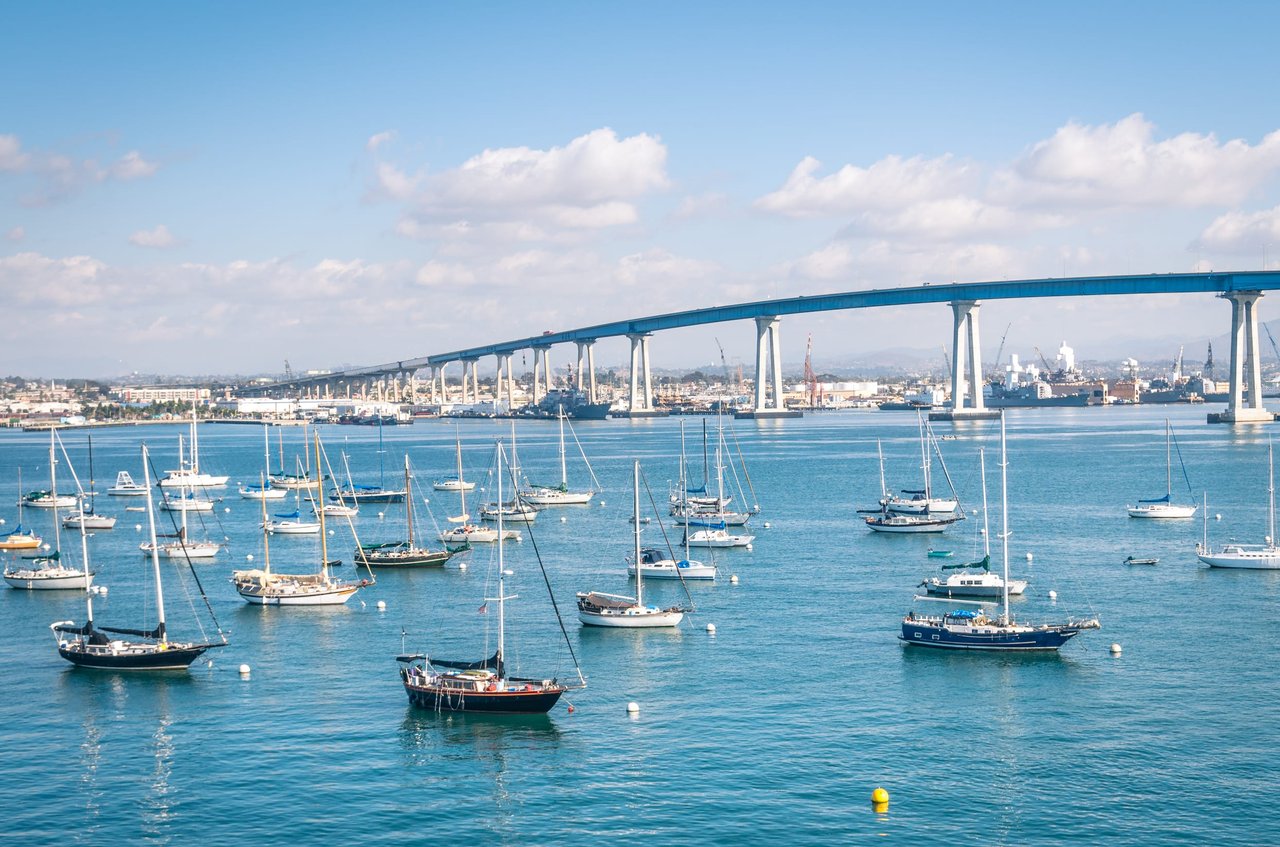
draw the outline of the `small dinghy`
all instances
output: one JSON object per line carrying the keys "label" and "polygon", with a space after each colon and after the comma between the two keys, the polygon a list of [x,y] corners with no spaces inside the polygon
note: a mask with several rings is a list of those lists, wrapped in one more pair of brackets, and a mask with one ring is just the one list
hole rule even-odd
{"label": "small dinghy", "polygon": [[1156,565],[1160,560],[1156,557],[1136,557],[1131,555],[1126,558],[1123,563],[1129,565]]}

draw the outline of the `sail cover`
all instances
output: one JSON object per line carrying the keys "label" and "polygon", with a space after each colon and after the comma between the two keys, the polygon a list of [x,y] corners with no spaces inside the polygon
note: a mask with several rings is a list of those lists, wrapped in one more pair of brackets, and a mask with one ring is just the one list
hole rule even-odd
{"label": "sail cover", "polygon": [[1149,504],[1170,503],[1170,495],[1167,494],[1161,498],[1149,499],[1139,499],[1138,503],[1145,504]]}

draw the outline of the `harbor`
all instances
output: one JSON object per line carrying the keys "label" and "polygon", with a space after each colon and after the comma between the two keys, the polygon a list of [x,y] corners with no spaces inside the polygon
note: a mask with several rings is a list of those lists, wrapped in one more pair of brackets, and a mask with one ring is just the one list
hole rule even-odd
{"label": "harbor", "polygon": [[[110,840],[141,840],[149,832],[229,844],[242,836],[241,810],[260,796],[260,772],[299,806],[293,815],[257,823],[259,838],[315,840],[320,826],[379,833],[378,844],[420,819],[467,817],[486,839],[503,837],[495,807],[558,844],[590,843],[631,829],[615,800],[617,771],[646,789],[646,829],[665,843],[694,843],[729,821],[761,838],[796,837],[770,810],[781,805],[816,822],[799,843],[822,843],[830,836],[952,839],[991,828],[1096,842],[1118,838],[1116,819],[1097,810],[1115,802],[1148,822],[1144,837],[1154,844],[1199,826],[1198,792],[1229,774],[1247,774],[1278,733],[1271,679],[1256,663],[1276,634],[1270,607],[1276,574],[1218,571],[1195,560],[1201,521],[1132,521],[1124,504],[1164,486],[1165,414],[1170,413],[1190,478],[1209,491],[1211,536],[1255,539],[1265,533],[1266,431],[1205,428],[1196,409],[1130,407],[1102,417],[1087,409],[1006,412],[1013,497],[1009,513],[1012,568],[1029,585],[1011,604],[1017,616],[1096,616],[1102,626],[1047,656],[973,656],[903,647],[896,636],[919,580],[939,573],[937,561],[981,559],[979,447],[994,465],[999,421],[940,425],[941,445],[967,517],[941,536],[886,536],[863,529],[854,508],[880,495],[876,442],[881,441],[889,487],[911,487],[921,471],[916,418],[861,411],[780,421],[731,423],[760,500],[752,549],[700,550],[721,572],[714,582],[689,584],[696,609],[678,629],[618,632],[572,627],[569,638],[588,682],[544,717],[480,717],[418,708],[402,693],[394,657],[426,647],[442,655],[479,655],[493,620],[493,550],[484,544],[440,569],[385,571],[347,605],[295,611],[246,605],[226,580],[251,554],[260,558],[259,505],[223,488],[211,527],[227,539],[225,553],[194,565],[230,643],[184,672],[147,676],[72,669],[52,649],[47,624],[83,614],[78,592],[0,593],[4,667],[22,669],[2,710],[6,725],[19,725],[34,701],[57,719],[10,737],[12,768],[1,778],[14,802],[11,825],[42,845],[47,815]],[[578,422],[574,429],[603,487],[590,504],[553,510],[531,527],[558,604],[568,610],[577,590],[626,591],[631,535],[631,461],[664,485],[678,475],[679,420]],[[575,678],[548,603],[532,544],[506,544],[508,636],[513,667]],[[102,619],[119,618],[144,589],[133,516],[90,538]],[[423,478],[454,470],[455,423],[423,421],[382,433],[387,456],[409,455]],[[201,465],[240,481],[257,480],[263,442],[253,427],[200,427]],[[93,433],[99,478],[136,466],[140,436],[161,456],[174,450],[183,425]],[[1266,785],[1244,779],[1214,806],[1214,839],[1245,842],[1262,824]],[[497,494],[483,473],[497,439],[510,439],[509,422],[474,420],[459,425],[465,475]],[[0,433],[0,478],[38,479],[49,446],[45,434]],[[321,426],[327,451],[348,453],[359,481],[378,465],[378,428]],[[556,423],[517,423],[520,463],[544,477],[559,463]],[[998,762],[1001,784],[1018,784],[1017,802],[991,804],[986,782],[956,779],[942,761]],[[363,506],[356,521],[363,542],[387,536],[399,506]],[[315,536],[273,541],[273,560],[314,557]],[[646,580],[646,601],[683,602],[679,583]],[[876,784],[893,792],[892,812],[874,816],[862,797]],[[456,494],[434,490],[425,497],[437,522],[456,508]],[[1257,720],[1239,724],[1205,719],[1253,703]],[[316,777],[316,757],[344,762],[341,782]],[[1124,555],[1159,558],[1154,569],[1127,566]],[[79,463],[83,435],[67,432],[68,452]],[[286,455],[301,451],[301,433],[285,433]],[[181,581],[181,563],[166,562],[166,585]],[[1228,618],[1259,620],[1260,626],[1225,629]],[[85,798],[71,809],[50,800],[70,794]],[[1169,638],[1169,620],[1181,620],[1186,636]],[[656,524],[644,525],[645,544],[660,540]],[[137,817],[105,813],[121,806],[141,809]],[[1074,791],[1062,791],[1061,773],[1073,773]],[[1141,767],[1143,791],[1133,790],[1132,769]],[[177,604],[170,626],[191,617]]]}

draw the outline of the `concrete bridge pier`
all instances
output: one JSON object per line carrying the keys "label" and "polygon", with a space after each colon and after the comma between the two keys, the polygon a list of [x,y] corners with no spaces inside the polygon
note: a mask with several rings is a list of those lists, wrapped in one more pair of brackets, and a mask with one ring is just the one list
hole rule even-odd
{"label": "concrete bridge pier", "polygon": [[500,353],[495,355],[497,360],[494,393],[495,405],[501,403],[505,399],[507,413],[514,411],[514,382],[511,363],[512,355],[508,353]]}
{"label": "concrete bridge pier", "polygon": [[632,418],[649,417],[666,417],[670,412],[656,409],[654,405],[649,350],[649,333],[628,333],[627,336],[631,343],[630,378],[629,407],[627,416]]}
{"label": "concrete bridge pier", "polygon": [[594,348],[595,340],[583,340],[575,342],[577,349],[576,389],[587,393],[589,402],[596,403],[596,384],[594,362]]}
{"label": "concrete bridge pier", "polygon": [[[1232,302],[1232,320],[1230,377],[1227,409],[1220,413],[1210,413],[1207,418],[1209,423],[1256,423],[1274,421],[1274,415],[1263,407],[1257,310],[1257,303],[1263,295],[1261,291],[1235,291],[1218,295]],[[1246,382],[1249,395],[1247,406],[1243,398]]]}
{"label": "concrete bridge pier", "polygon": [[988,410],[984,403],[979,322],[979,303],[975,301],[954,301],[950,303],[953,313],[953,335],[950,410],[929,414],[930,420],[944,420],[997,418],[1001,415],[998,409]]}
{"label": "concrete bridge pier", "polygon": [[539,402],[551,388],[551,378],[548,354],[550,347],[546,345],[539,345],[532,348],[534,353],[533,388],[532,400],[535,404]]}
{"label": "concrete bridge pier", "polygon": [[[757,331],[755,385],[755,399],[753,409],[734,413],[736,418],[755,419],[801,417],[803,412],[785,408],[780,343],[780,319],[776,316],[755,317]],[[772,393],[767,390],[771,383]]]}

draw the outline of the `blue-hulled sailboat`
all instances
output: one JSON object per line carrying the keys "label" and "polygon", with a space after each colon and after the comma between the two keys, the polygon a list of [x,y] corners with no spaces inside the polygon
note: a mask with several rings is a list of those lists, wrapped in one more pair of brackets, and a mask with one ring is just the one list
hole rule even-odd
{"label": "blue-hulled sailboat", "polygon": [[[947,649],[991,651],[1055,651],[1082,630],[1100,628],[1098,619],[1070,620],[1064,623],[1031,624],[1014,621],[1009,612],[1007,469],[1004,417],[1001,417],[1001,469],[1002,503],[1003,588],[1000,614],[993,618],[988,616],[984,607],[990,603],[975,602],[978,610],[960,609],[937,615],[920,615],[910,611],[902,622],[900,639],[908,645]],[[965,603],[949,598],[942,601],[952,604]]]}

